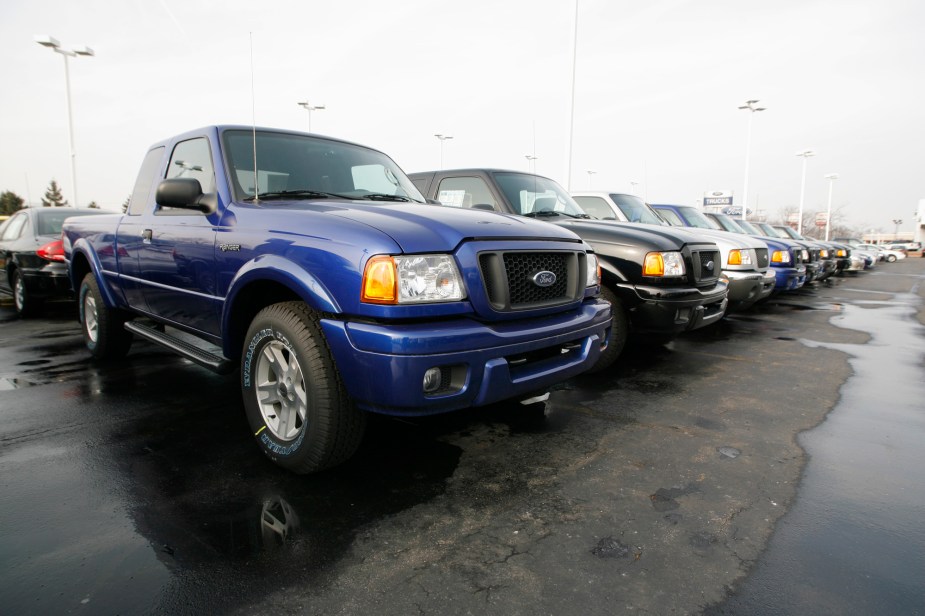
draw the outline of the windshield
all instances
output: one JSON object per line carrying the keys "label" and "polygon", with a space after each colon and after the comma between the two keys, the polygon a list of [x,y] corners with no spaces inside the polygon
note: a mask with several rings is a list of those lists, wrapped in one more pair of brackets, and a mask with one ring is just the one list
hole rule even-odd
{"label": "windshield", "polygon": [[786,237],[793,239],[801,240],[806,239],[798,233],[795,230],[788,226],[782,226],[780,227],[775,227],[779,234]]}
{"label": "windshield", "polygon": [[715,222],[707,218],[696,208],[688,206],[680,206],[679,208],[687,221],[689,227],[717,230],[721,230],[721,227]]}
{"label": "windshield", "polygon": [[739,220],[734,221],[744,230],[748,233],[752,235],[767,235],[763,233],[751,223],[747,221]]}
{"label": "windshield", "polygon": [[529,174],[504,172],[494,174],[497,183],[509,202],[518,214],[530,216],[551,216],[562,215],[578,218],[590,218],[562,187],[552,180],[542,177]]}
{"label": "windshield", "polygon": [[255,143],[253,131],[244,130],[227,130],[222,136],[226,160],[236,199],[241,200],[254,199],[256,191],[258,199],[337,198],[426,202],[424,198],[396,164],[383,153],[357,145],[306,135],[256,131],[256,150],[257,166],[255,175],[254,156]]}
{"label": "windshield", "polygon": [[770,225],[766,223],[756,223],[756,226],[760,229],[762,234],[773,238],[790,239],[785,237],[784,235],[776,229]]}
{"label": "windshield", "polygon": [[662,219],[652,208],[639,198],[633,195],[619,194],[610,194],[609,196],[618,207],[629,222],[634,222],[664,226],[670,226],[667,222]]}
{"label": "windshield", "polygon": [[707,217],[709,218],[717,223],[723,230],[736,233],[744,234],[747,232],[739,225],[740,221],[732,218],[727,215],[719,213],[712,213]]}

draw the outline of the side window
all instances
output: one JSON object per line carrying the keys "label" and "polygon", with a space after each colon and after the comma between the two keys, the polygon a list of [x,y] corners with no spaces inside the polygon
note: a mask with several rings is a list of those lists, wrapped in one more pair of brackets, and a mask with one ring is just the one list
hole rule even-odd
{"label": "side window", "polygon": [[[166,179],[183,178],[190,178],[198,180],[204,194],[215,192],[215,180],[210,147],[207,138],[197,138],[177,143],[171,156],[166,175]],[[190,215],[196,215],[196,212],[190,210],[170,208],[159,208],[156,212],[157,214]]]}
{"label": "side window", "polygon": [[11,218],[7,224],[0,240],[13,240],[19,238],[27,220],[27,215],[24,213],[20,213]]}
{"label": "side window", "polygon": [[132,215],[140,215],[145,209],[149,201],[157,172],[164,153],[164,148],[160,147],[149,151],[144,160],[131,195],[127,214]]}
{"label": "side window", "polygon": [[597,219],[606,220],[615,220],[615,215],[611,208],[603,198],[590,196],[573,197],[587,214]]}
{"label": "side window", "polygon": [[441,204],[454,207],[469,208],[476,206],[482,209],[500,210],[497,203],[485,181],[478,177],[456,177],[443,179],[438,186],[437,199]]}

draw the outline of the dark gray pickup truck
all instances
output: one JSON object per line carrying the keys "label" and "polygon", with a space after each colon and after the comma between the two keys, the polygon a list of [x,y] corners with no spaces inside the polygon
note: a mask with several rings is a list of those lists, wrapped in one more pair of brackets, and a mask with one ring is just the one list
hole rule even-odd
{"label": "dark gray pickup truck", "polygon": [[572,230],[592,246],[602,266],[602,297],[612,304],[612,327],[607,347],[593,370],[600,370],[612,364],[621,353],[629,332],[665,340],[685,331],[699,328],[718,321],[726,311],[728,282],[721,274],[721,256],[718,246],[713,242],[681,229],[667,227],[662,228],[591,219],[562,187],[549,178],[516,171],[476,168],[422,172],[409,174],[413,183],[432,203],[455,208],[488,210],[549,221]]}

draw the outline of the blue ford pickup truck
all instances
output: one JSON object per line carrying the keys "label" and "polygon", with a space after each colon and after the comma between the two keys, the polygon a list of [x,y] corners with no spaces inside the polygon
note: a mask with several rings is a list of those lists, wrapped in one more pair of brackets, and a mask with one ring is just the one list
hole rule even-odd
{"label": "blue ford pickup truck", "polygon": [[63,238],[70,279],[77,292],[84,338],[91,355],[103,359],[125,356],[134,336],[147,339],[217,372],[239,371],[245,411],[260,448],[277,464],[299,473],[314,472],[344,461],[355,451],[363,435],[367,411],[403,416],[443,412],[510,399],[526,400],[544,394],[549,386],[593,367],[607,342],[610,306],[599,298],[600,269],[594,252],[574,233],[548,223],[483,211],[437,210],[429,205],[397,165],[383,153],[359,145],[314,135],[250,127],[212,126],[154,144],[145,157],[125,214],[73,219],[65,224]]}

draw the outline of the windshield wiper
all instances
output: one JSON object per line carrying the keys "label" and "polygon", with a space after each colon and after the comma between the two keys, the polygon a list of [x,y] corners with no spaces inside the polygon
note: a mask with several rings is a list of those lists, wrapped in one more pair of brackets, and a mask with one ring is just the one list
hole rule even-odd
{"label": "windshield wiper", "polygon": [[255,196],[244,199],[244,201],[286,199],[305,199],[328,198],[334,198],[349,199],[350,197],[334,193],[310,190],[288,190],[281,191],[262,193]]}
{"label": "windshield wiper", "polygon": [[391,201],[410,202],[414,200],[404,196],[393,195],[382,193],[369,193],[356,197],[357,199],[383,201]]}
{"label": "windshield wiper", "polygon": [[558,216],[563,213],[550,210],[543,210],[541,211],[536,211],[523,214],[524,216],[529,217],[554,217]]}

